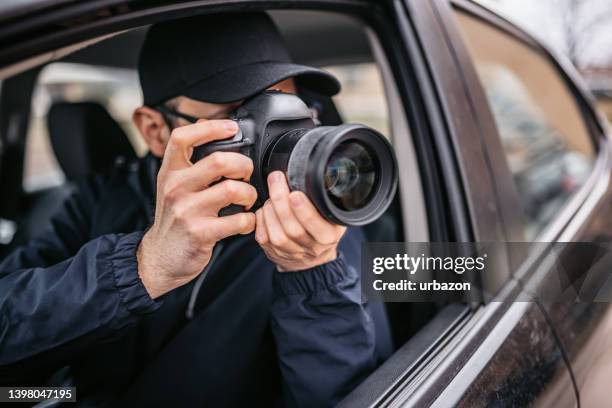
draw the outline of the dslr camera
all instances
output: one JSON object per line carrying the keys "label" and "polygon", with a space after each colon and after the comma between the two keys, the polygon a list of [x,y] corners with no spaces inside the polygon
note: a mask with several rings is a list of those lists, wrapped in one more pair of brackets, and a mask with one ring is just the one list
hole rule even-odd
{"label": "dslr camera", "polygon": [[[393,199],[397,186],[397,163],[392,147],[382,135],[373,129],[359,124],[344,124],[337,126],[317,126],[309,108],[298,96],[277,91],[265,91],[251,98],[233,112],[229,117],[238,123],[240,129],[233,138],[212,142],[194,149],[192,161],[196,161],[216,151],[230,151],[245,154],[253,160],[254,169],[250,182],[257,190],[258,198],[251,211],[258,209],[269,196],[266,179],[270,172],[279,170],[285,173],[290,189],[303,191],[327,220],[340,225],[358,226],[370,223],[383,214]],[[222,209],[221,215],[244,211],[244,207],[234,205]]]}

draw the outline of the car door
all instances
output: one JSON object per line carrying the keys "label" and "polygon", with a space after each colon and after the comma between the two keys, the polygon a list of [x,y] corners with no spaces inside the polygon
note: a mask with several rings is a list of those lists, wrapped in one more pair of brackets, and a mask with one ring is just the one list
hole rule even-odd
{"label": "car door", "polygon": [[[454,16],[464,35],[475,70],[466,62],[466,77],[478,76],[483,86],[470,88],[473,101],[487,99],[497,126],[490,134],[510,142],[513,138],[529,136],[530,131],[537,134],[541,147],[529,146],[532,151],[542,148],[544,159],[537,160],[534,153],[526,170],[512,165],[509,147],[491,146],[492,154],[508,158],[498,162],[500,177],[513,179],[520,193],[514,208],[522,208],[523,219],[520,224],[526,241],[535,241],[529,247],[529,259],[515,256],[513,272],[527,291],[536,297],[538,304],[554,327],[555,335],[571,367],[575,386],[584,406],[599,406],[606,401],[606,386],[612,354],[609,280],[612,260],[608,253],[612,230],[612,198],[609,180],[610,172],[610,148],[604,124],[581,88],[572,67],[559,65],[549,52],[528,36],[497,16],[471,3],[461,1],[455,3]],[[509,121],[500,100],[503,94],[517,105],[520,89],[528,89],[520,120]],[[495,89],[492,70],[505,71],[505,90]],[[503,50],[504,56],[487,49],[495,39]],[[461,44],[455,42],[455,53],[462,54]],[[537,188],[532,188],[533,181],[539,181]],[[498,188],[498,196],[505,192]],[[522,131],[515,132],[520,124]]]}
{"label": "car door", "polygon": [[[521,282],[512,272],[516,262],[527,254],[508,248],[504,262],[494,266],[481,283],[486,292],[494,296],[493,303],[478,298],[464,315],[453,314],[453,306],[449,307],[398,351],[344,402],[346,406],[520,406],[530,404],[549,406],[575,406],[577,400],[569,367],[545,312],[533,298],[524,292]],[[454,206],[459,209],[464,202],[465,213],[455,211],[448,223],[457,231],[453,239],[460,241],[521,241],[521,213],[517,209],[518,193],[507,170],[494,166],[503,159],[501,143],[496,133],[494,118],[486,108],[473,102],[470,88],[480,86],[477,76],[465,76],[463,62],[469,70],[471,62],[458,60],[453,40],[462,41],[457,27],[449,32],[448,17],[453,18],[448,1],[408,1],[394,2],[396,17],[422,93],[437,153],[444,163],[441,170],[446,196],[460,196]]]}

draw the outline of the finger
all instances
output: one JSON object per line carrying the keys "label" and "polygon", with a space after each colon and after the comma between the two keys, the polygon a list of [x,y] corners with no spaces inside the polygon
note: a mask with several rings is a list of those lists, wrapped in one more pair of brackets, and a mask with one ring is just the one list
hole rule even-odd
{"label": "finger", "polygon": [[284,174],[278,170],[270,174],[268,178],[269,196],[277,216],[286,235],[292,240],[298,243],[304,247],[311,247],[315,242],[298,220],[290,207],[289,198],[290,191]]}
{"label": "finger", "polygon": [[244,235],[251,233],[255,229],[256,221],[255,215],[251,212],[244,212],[231,215],[206,219],[203,225],[203,231],[209,241],[216,242],[227,237],[239,234]]}
{"label": "finger", "polygon": [[290,240],[285,233],[276,214],[273,206],[269,200],[267,200],[263,207],[263,214],[265,221],[266,229],[269,241],[274,247],[286,252],[302,252],[302,248],[296,243]]}
{"label": "finger", "polygon": [[250,209],[257,199],[257,191],[253,186],[245,182],[235,180],[227,179],[193,195],[193,201],[192,205],[199,211],[205,214],[211,215],[215,215],[223,208],[231,204],[241,205],[248,209]]}
{"label": "finger", "polygon": [[223,152],[219,151],[211,154],[198,161],[190,167],[179,171],[182,173],[177,175],[184,188],[189,191],[199,191],[222,178],[249,181],[253,171],[253,160],[246,155],[234,152]]}
{"label": "finger", "polygon": [[167,170],[177,170],[191,166],[190,158],[194,147],[216,140],[224,139],[236,134],[238,127],[235,121],[227,120],[209,120],[199,122],[174,129],[167,144],[164,155],[162,165],[162,169]]}
{"label": "finger", "polygon": [[265,221],[263,213],[263,209],[259,208],[255,213],[256,217],[256,223],[255,238],[257,242],[261,245],[267,245],[269,241],[268,238]]}
{"label": "finger", "polygon": [[300,191],[295,191],[290,193],[289,200],[291,204],[291,208],[301,224],[318,243],[325,245],[331,244],[337,241],[344,231],[345,227],[333,224],[322,217],[316,208],[304,193]]}

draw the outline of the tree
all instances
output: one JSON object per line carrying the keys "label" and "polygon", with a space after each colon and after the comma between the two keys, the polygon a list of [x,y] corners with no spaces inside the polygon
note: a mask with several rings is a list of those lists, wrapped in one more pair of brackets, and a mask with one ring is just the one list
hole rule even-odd
{"label": "tree", "polygon": [[[551,7],[558,7],[561,14],[561,19],[565,40],[565,52],[570,61],[578,68],[586,68],[594,62],[590,54],[593,52],[592,46],[597,38],[604,35],[608,36],[612,35],[612,2],[605,2],[590,0],[547,0],[551,5]],[[612,50],[603,50],[607,55],[604,60],[597,63],[612,64]]]}
{"label": "tree", "polygon": [[573,64],[580,69],[587,68],[608,66],[612,65],[612,1],[606,0],[479,0],[524,27],[542,41],[558,51],[566,55]]}

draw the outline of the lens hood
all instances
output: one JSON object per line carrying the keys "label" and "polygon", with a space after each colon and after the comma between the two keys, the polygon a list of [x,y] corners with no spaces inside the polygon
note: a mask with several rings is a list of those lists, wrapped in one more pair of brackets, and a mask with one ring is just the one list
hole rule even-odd
{"label": "lens hood", "polygon": [[[338,126],[323,126],[301,132],[292,150],[288,160],[286,173],[291,189],[304,191],[309,197],[323,216],[332,222],[344,225],[358,226],[368,224],[381,216],[391,203],[396,191],[398,176],[396,159],[391,146],[381,134],[370,128],[359,124],[346,124]],[[353,208],[349,210],[342,208],[330,193],[329,186],[326,186],[325,178],[331,158],[341,145],[348,143],[357,143],[370,153],[373,161],[375,180],[367,200],[360,208]]]}

